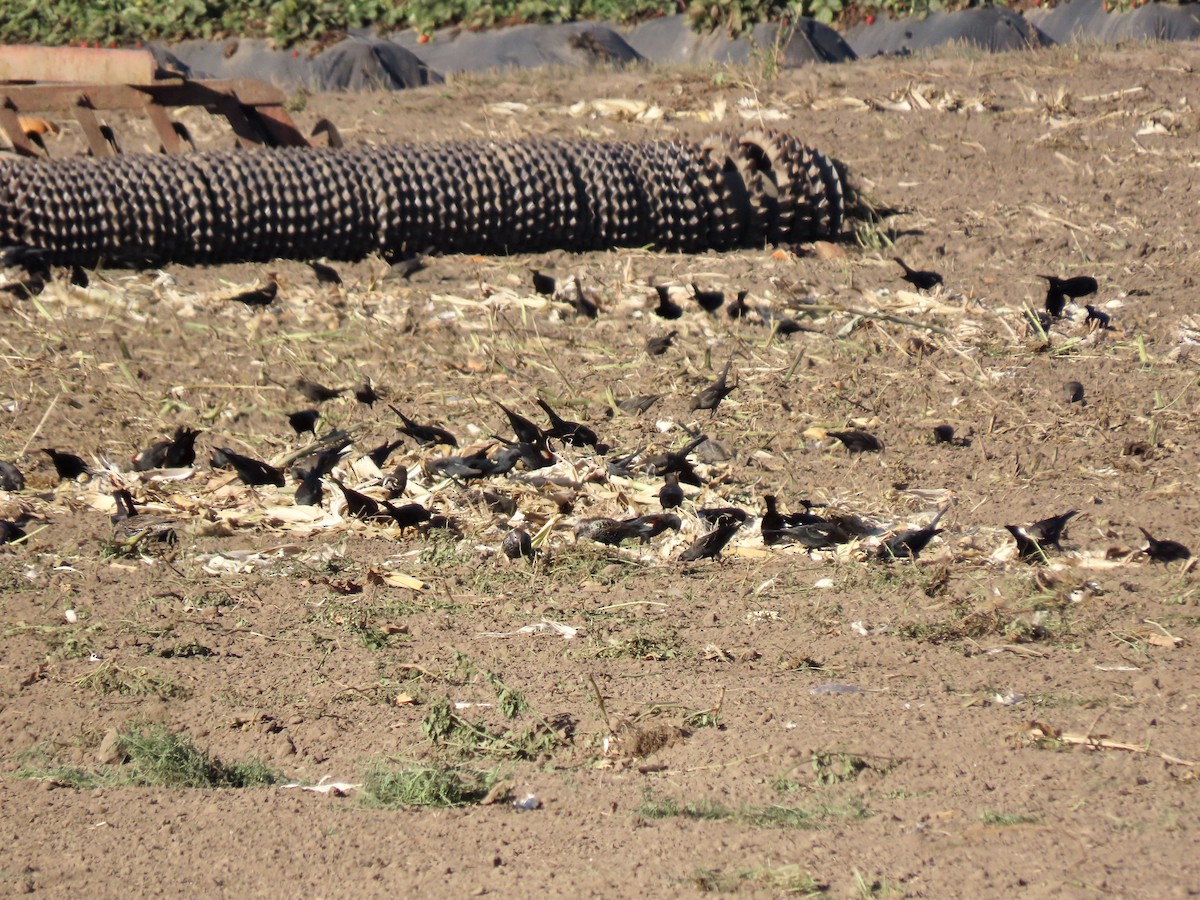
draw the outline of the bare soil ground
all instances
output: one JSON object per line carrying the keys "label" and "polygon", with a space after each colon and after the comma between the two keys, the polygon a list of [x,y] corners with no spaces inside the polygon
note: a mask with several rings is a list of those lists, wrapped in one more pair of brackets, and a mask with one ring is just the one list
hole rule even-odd
{"label": "bare soil ground", "polygon": [[[1183,896],[1197,894],[1197,576],[1186,563],[1150,563],[1138,527],[1195,546],[1199,530],[1196,223],[1200,153],[1192,95],[1200,47],[1174,44],[982,57],[966,53],[794,71],[519,75],[386,96],[311,96],[298,120],[332,116],[352,140],[430,140],[490,135],[686,137],[764,120],[840,158],[875,202],[900,210],[837,246],[686,256],[637,251],[514,258],[440,257],[408,282],[378,283],[382,260],[340,266],[345,289],[319,287],[303,263],[100,274],[86,291],[56,281],[38,299],[7,304],[0,379],[0,454],[26,471],[27,491],[1,496],[4,518],[31,512],[28,542],[2,550],[0,610],[0,892],[98,896],[672,895],[714,891],[842,896]],[[611,478],[590,452],[567,447],[544,483],[522,473],[488,483],[544,541],[536,562],[508,561],[497,550],[512,517],[493,513],[467,488],[423,474],[420,463],[442,452],[405,442],[392,458],[411,467],[408,496],[454,519],[460,532],[419,534],[346,519],[335,487],[321,510],[295,509],[288,489],[247,489],[207,462],[216,445],[279,460],[300,445],[283,416],[309,405],[292,387],[299,376],[342,387],[368,377],[401,409],[480,445],[508,429],[493,400],[536,416],[536,394],[592,427],[615,449],[648,453],[683,445],[692,425],[726,448],[685,503],[682,533],[617,550],[573,539],[578,518],[655,511],[659,478]],[[869,539],[834,554],[764,547],[752,521],[720,560],[681,565],[678,555],[702,529],[694,509],[735,503],[757,513],[770,491],[791,511],[805,499],[894,528],[927,521],[948,503],[943,532],[915,564],[866,561]],[[211,789],[145,785],[120,737],[156,725],[231,765],[259,759],[292,783],[373,783],[338,796],[275,786]],[[669,327],[651,315],[651,283],[696,281],[787,312],[809,330],[789,336],[687,305],[675,349],[649,358],[642,343]],[[378,773],[419,768],[496,788],[484,803],[388,810]],[[1043,336],[1027,322],[1045,295],[1039,274],[1095,274],[1110,329],[1090,329],[1076,304]],[[204,428],[197,469],[178,480],[126,474],[132,455],[182,423]],[[113,542],[110,484],[127,483],[148,513],[178,518],[175,548]],[[322,405],[322,429],[349,428],[359,455],[397,432],[392,413],[343,397]],[[1047,566],[1020,561],[1003,526],[1079,509]],[[602,309],[594,322],[532,294],[530,264],[595,289]],[[40,446],[107,460],[122,471],[59,486]],[[689,400],[731,356],[739,386],[713,416],[689,411]],[[919,296],[899,279],[892,252],[945,275],[944,288]],[[282,287],[275,307],[254,311],[224,299],[273,272]],[[885,450],[852,456],[823,433],[852,423],[879,435]],[[573,103],[640,100],[660,112],[572,115]],[[645,415],[612,414],[615,400],[664,394]],[[346,479],[377,495],[377,471],[346,463]],[[573,637],[512,632],[547,620],[577,629]],[[952,424],[964,444],[933,444],[936,424]],[[1084,404],[1064,399],[1066,381],[1084,385]]]}

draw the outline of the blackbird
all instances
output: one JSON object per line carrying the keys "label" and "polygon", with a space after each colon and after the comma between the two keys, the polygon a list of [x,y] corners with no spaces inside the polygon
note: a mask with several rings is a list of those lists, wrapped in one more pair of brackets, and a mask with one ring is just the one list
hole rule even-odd
{"label": "blackbird", "polygon": [[[434,477],[442,477],[465,481],[484,477],[494,474],[505,474],[496,471],[493,463],[483,452],[466,457],[454,455],[425,460],[422,465],[426,473]],[[509,466],[509,471],[515,463],[516,455]]]}
{"label": "blackbird", "polygon": [[193,430],[181,425],[176,427],[173,439],[157,442],[144,450],[134,458],[134,470],[141,472],[161,468],[189,468],[195,464],[195,439],[202,432]]}
{"label": "blackbird", "polygon": [[11,283],[0,286],[0,292],[9,294],[17,299],[26,300],[43,293],[47,281],[37,276],[30,276],[26,280]]}
{"label": "blackbird", "polygon": [[706,435],[700,435],[690,441],[682,448],[652,457],[646,460],[646,466],[649,473],[654,476],[662,477],[670,473],[676,473],[682,482],[696,486],[702,486],[692,464],[687,458],[693,451],[708,439]]}
{"label": "blackbird", "polygon": [[432,425],[422,425],[410,419],[395,406],[389,405],[389,409],[401,419],[404,427],[400,428],[400,432],[411,438],[420,445],[430,445],[443,444],[453,447],[458,447],[457,438],[444,428]]}
{"label": "blackbird", "polygon": [[1064,529],[1069,520],[1077,514],[1077,510],[1070,510],[1062,514],[1045,518],[1023,527],[1023,531],[1027,536],[1041,544],[1053,546],[1061,551],[1060,539]]}
{"label": "blackbird", "polygon": [[368,458],[381,470],[392,452],[403,443],[403,439],[398,438],[394,441],[385,441],[367,453]]}
{"label": "blackbird", "polygon": [[251,307],[264,307],[269,305],[275,300],[278,290],[278,283],[272,280],[267,283],[263,288],[254,289],[237,294],[229,299],[234,302],[238,302]]}
{"label": "blackbird", "polygon": [[877,452],[883,450],[883,444],[878,438],[865,431],[857,429],[843,431],[833,431],[827,432],[828,436],[833,437],[843,444],[850,453]]}
{"label": "blackbird", "polygon": [[380,504],[372,498],[356,490],[349,488],[338,478],[331,475],[330,479],[342,491],[346,505],[346,514],[350,517],[366,521],[371,521],[390,518],[388,514],[381,511]]}
{"label": "blackbird", "polygon": [[1097,330],[1109,330],[1111,323],[1111,318],[1109,315],[1089,304],[1084,306],[1087,312],[1085,323],[1089,328]]}
{"label": "blackbird", "polygon": [[114,539],[130,548],[143,541],[148,541],[172,544],[177,541],[173,520],[160,516],[143,516],[137,510],[130,492],[126,489],[118,489],[112,494],[118,510],[110,518],[114,526]]}
{"label": "blackbird", "polygon": [[20,245],[15,245],[0,248],[0,268],[22,268],[27,274],[46,280],[51,279],[51,270],[49,257],[44,249]]}
{"label": "blackbird", "polygon": [[369,378],[353,389],[356,401],[373,408],[374,403],[380,399],[380,397]]}
{"label": "blackbird", "polygon": [[48,448],[42,448],[41,452],[46,453],[50,458],[60,480],[74,480],[83,475],[91,475],[90,469],[84,460],[77,455]]}
{"label": "blackbird", "polygon": [[90,279],[85,269],[81,266],[77,264],[71,264],[69,281],[72,285],[83,288],[87,288],[90,283]]}
{"label": "blackbird", "polygon": [[529,269],[532,276],[533,286],[536,293],[540,295],[553,297],[557,289],[557,282],[555,278],[545,274],[534,268]]}
{"label": "blackbird", "polygon": [[616,546],[627,540],[638,538],[640,543],[645,543],[665,530],[672,529],[678,531],[681,527],[681,521],[678,516],[667,514],[656,514],[620,520],[604,517],[580,520],[575,529],[576,539],[586,538],[602,544]]}
{"label": "blackbird", "polygon": [[546,435],[536,424],[505,406],[497,402],[496,405],[505,413],[516,436],[518,442],[530,444],[537,447],[544,447]]}
{"label": "blackbird", "polygon": [[1063,387],[1063,396],[1067,403],[1082,403],[1085,395],[1085,390],[1083,385],[1077,381],[1067,381]]}
{"label": "blackbird", "polygon": [[811,549],[822,549],[850,540],[850,535],[837,525],[809,512],[782,515],[778,512],[776,496],[764,495],[766,510],[760,518],[760,529],[764,543],[769,546],[782,543],[797,542]]}
{"label": "blackbird", "polygon": [[531,558],[534,554],[530,535],[522,529],[517,528],[508,532],[502,540],[501,547],[505,556],[510,559]]}
{"label": "blackbird", "polygon": [[1026,529],[1020,526],[1006,525],[1005,528],[1015,540],[1019,559],[1029,562],[1045,562],[1047,557],[1040,542],[1028,534]]}
{"label": "blackbird", "polygon": [[749,514],[743,509],[736,507],[711,507],[697,510],[698,517],[711,527],[719,527],[723,525],[735,523],[740,526],[744,524],[749,518]]}
{"label": "blackbird", "polygon": [[943,283],[942,275],[933,271],[912,270],[900,257],[893,257],[894,261],[901,266],[904,271],[903,279],[919,290],[925,291],[930,290]]}
{"label": "blackbird", "polygon": [[684,493],[679,484],[678,474],[674,472],[667,472],[665,479],[666,483],[659,489],[658,496],[661,508],[665,510],[676,508],[680,506],[684,499]]}
{"label": "blackbird", "polygon": [[876,553],[877,558],[887,561],[905,558],[916,559],[934,537],[944,531],[936,526],[949,508],[948,504],[940,510],[929,525],[918,529],[910,529],[894,534],[879,546]]}
{"label": "blackbird", "polygon": [[0,545],[14,543],[28,536],[23,527],[28,523],[24,520],[11,521],[9,520],[0,520]]}
{"label": "blackbird", "polygon": [[392,471],[383,478],[381,485],[388,493],[388,499],[392,500],[402,495],[407,487],[408,477],[408,469],[402,464],[398,464]]}
{"label": "blackbird", "polygon": [[715,529],[696,539],[679,557],[681,562],[687,562],[709,558],[718,558],[722,551],[741,527],[741,523],[734,521],[728,521],[718,525]]}
{"label": "blackbird", "polygon": [[1147,547],[1142,551],[1153,561],[1158,561],[1166,563],[1171,561],[1188,559],[1192,555],[1189,549],[1181,543],[1171,540],[1161,539],[1155,539],[1146,529],[1139,526],[1139,528],[1148,542]]}
{"label": "blackbird", "polygon": [[392,264],[379,280],[386,280],[397,278],[407,281],[415,274],[427,268],[428,260],[420,254],[415,254],[406,257]]}
{"label": "blackbird", "polygon": [[669,298],[669,286],[657,285],[654,288],[658,296],[658,305],[653,311],[658,317],[669,320],[675,320],[680,318],[683,313],[683,308]]}
{"label": "blackbird", "polygon": [[676,515],[670,514],[649,514],[625,520],[623,524],[630,535],[638,538],[643,544],[669,529],[679,533],[682,525],[680,518]]}
{"label": "blackbird", "polygon": [[25,480],[23,475],[15,465],[6,461],[0,460],[0,491],[20,491],[25,489]]}
{"label": "blackbird", "polygon": [[736,383],[732,385],[727,385],[727,380],[732,361],[732,357],[726,363],[722,371],[714,383],[704,389],[692,399],[690,408],[694,411],[703,410],[710,410],[713,416],[718,407],[725,397],[738,387]]}
{"label": "blackbird", "polygon": [[662,398],[662,394],[654,395],[639,395],[617,402],[617,407],[629,415],[639,415],[644,413]]}
{"label": "blackbird", "polygon": [[1098,286],[1096,279],[1089,276],[1078,276],[1067,279],[1062,279],[1048,275],[1040,275],[1048,284],[1045,305],[1046,312],[1053,318],[1058,318],[1062,315],[1067,299],[1077,299],[1097,292]]}
{"label": "blackbird", "polygon": [[675,338],[679,332],[673,330],[665,335],[648,339],[645,344],[645,348],[647,353],[652,356],[660,356],[670,349]]}
{"label": "blackbird", "polygon": [[305,398],[314,403],[323,403],[336,398],[345,392],[345,388],[332,389],[312,380],[300,378],[295,381],[295,387]]}
{"label": "blackbird", "polygon": [[312,433],[315,439],[316,435],[315,425],[321,413],[316,409],[306,409],[288,414],[288,422],[298,436],[304,433]]}
{"label": "blackbird", "polygon": [[316,261],[310,261],[308,264],[313,271],[319,284],[332,285],[342,285],[342,280],[336,269],[329,265]]}
{"label": "blackbird", "polygon": [[702,291],[694,281],[691,285],[694,297],[700,307],[706,312],[712,314],[724,304],[725,297],[723,291]]}
{"label": "blackbird", "polygon": [[954,444],[955,440],[955,430],[953,426],[946,424],[942,424],[934,427],[933,431],[934,443],[939,444],[945,443]]}
{"label": "blackbird", "polygon": [[534,400],[547,415],[551,423],[551,428],[544,433],[547,438],[555,438],[573,446],[598,448],[599,440],[594,430],[583,424],[563,419],[542,398]]}
{"label": "blackbird", "polygon": [[229,465],[232,465],[241,481],[248,486],[256,486],[271,485],[282,488],[286,483],[283,472],[279,469],[269,464],[257,459],[239,454],[227,448],[217,448]]}
{"label": "blackbird", "polygon": [[322,473],[316,467],[306,471],[293,470],[293,476],[300,475],[300,483],[297,487],[294,499],[295,505],[308,506],[319,506],[323,499],[324,491],[322,483]]}
{"label": "blackbird", "polygon": [[590,319],[598,318],[599,307],[594,298],[598,296],[595,292],[585,291],[578,275],[573,277],[574,290],[570,297],[571,304],[578,314]]}
{"label": "blackbird", "polygon": [[401,530],[417,527],[432,520],[432,514],[429,510],[417,503],[406,504],[398,507],[387,501],[383,501],[382,505],[387,514]]}
{"label": "blackbird", "polygon": [[747,315],[751,310],[745,301],[749,291],[747,290],[739,290],[735,300],[727,309],[728,316],[732,319],[740,319]]}

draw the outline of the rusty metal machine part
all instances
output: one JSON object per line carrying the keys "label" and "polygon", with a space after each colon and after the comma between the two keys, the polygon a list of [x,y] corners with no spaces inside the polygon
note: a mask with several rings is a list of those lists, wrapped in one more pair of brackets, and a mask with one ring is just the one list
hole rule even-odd
{"label": "rusty metal machine part", "polygon": [[0,244],[41,248],[54,263],[146,265],[325,257],[355,260],[375,251],[389,257],[432,248],[442,252],[512,253],[562,249],[576,251],[647,245],[673,251],[715,250],[834,237],[842,230],[843,183],[834,161],[786,134],[757,129],[738,135],[718,135],[704,142],[605,143],[555,140],[466,142],[338,149],[298,148],[54,160],[11,160],[0,164]]}

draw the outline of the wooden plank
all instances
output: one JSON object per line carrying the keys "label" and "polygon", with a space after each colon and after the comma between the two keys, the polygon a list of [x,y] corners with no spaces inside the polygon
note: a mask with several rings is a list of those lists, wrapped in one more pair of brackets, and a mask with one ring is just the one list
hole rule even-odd
{"label": "wooden plank", "polygon": [[1,45],[0,50],[0,81],[57,82],[103,84],[146,84],[154,81],[159,68],[149,50],[115,50],[63,47],[13,46]]}
{"label": "wooden plank", "polygon": [[33,157],[41,157],[45,155],[39,147],[29,140],[20,124],[17,109],[7,97],[0,97],[0,127],[6,134],[14,149],[19,155]]}

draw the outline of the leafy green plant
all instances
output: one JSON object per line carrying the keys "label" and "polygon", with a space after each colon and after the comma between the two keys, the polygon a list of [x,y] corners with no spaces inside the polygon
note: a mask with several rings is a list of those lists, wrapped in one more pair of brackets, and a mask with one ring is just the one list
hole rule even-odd
{"label": "leafy green plant", "polygon": [[399,809],[417,807],[453,807],[477,804],[485,798],[496,784],[502,780],[498,770],[494,769],[486,772],[441,766],[412,765],[393,768],[377,763],[364,774],[361,799],[364,804],[385,809]]}

